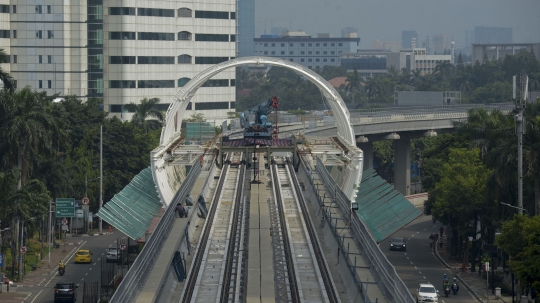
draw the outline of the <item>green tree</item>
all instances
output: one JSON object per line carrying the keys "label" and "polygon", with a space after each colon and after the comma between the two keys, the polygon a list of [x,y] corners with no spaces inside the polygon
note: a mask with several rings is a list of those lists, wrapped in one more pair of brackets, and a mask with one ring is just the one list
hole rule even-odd
{"label": "green tree", "polygon": [[501,232],[496,241],[497,245],[510,255],[509,265],[511,269],[516,275],[520,281],[526,282],[532,285],[536,292],[540,292],[540,246],[537,244],[540,243],[540,216],[531,217],[527,216],[515,215],[512,220],[507,221],[503,224]]}
{"label": "green tree", "polygon": [[[10,74],[6,72],[0,67],[0,80],[4,85],[4,89],[10,91],[8,92],[13,93],[15,89],[13,79]],[[4,49],[0,49],[0,63],[9,63],[9,55],[7,54],[6,53]]]}
{"label": "green tree", "polygon": [[164,119],[164,115],[161,111],[157,109],[156,105],[160,103],[160,98],[145,98],[141,100],[140,104],[130,103],[123,106],[124,109],[130,112],[134,113],[131,122],[136,125],[140,125],[146,134],[150,130],[154,129],[158,129],[162,127]]}
{"label": "green tree", "polygon": [[351,94],[352,96],[352,101],[354,104],[354,94],[359,91],[362,87],[362,82],[364,81],[362,77],[355,68],[353,72],[348,74],[346,80],[347,81],[346,88],[347,92]]}

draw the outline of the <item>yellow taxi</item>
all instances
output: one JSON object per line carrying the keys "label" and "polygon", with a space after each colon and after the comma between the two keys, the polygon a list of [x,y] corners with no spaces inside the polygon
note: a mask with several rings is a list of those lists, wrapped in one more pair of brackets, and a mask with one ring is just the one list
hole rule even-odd
{"label": "yellow taxi", "polygon": [[91,263],[92,261],[92,256],[93,254],[89,251],[91,250],[78,250],[75,256],[75,263]]}

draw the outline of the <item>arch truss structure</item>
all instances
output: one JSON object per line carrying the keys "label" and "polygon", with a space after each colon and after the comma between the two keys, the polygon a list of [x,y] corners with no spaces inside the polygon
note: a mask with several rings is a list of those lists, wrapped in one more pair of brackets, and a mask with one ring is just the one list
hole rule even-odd
{"label": "arch truss structure", "polygon": [[151,154],[151,162],[154,179],[164,204],[168,205],[174,196],[176,189],[171,185],[171,170],[167,168],[167,153],[172,150],[179,140],[181,134],[180,127],[185,114],[187,106],[197,91],[204,83],[215,75],[227,69],[245,65],[268,65],[282,67],[295,71],[303,76],[319,88],[333,111],[338,131],[338,136],[348,149],[348,153],[342,156],[349,159],[342,187],[345,194],[349,197],[351,202],[355,200],[357,190],[361,180],[363,155],[362,151],[356,147],[354,132],[350,122],[350,114],[340,95],[328,82],[315,72],[299,64],[277,58],[254,56],[256,57],[242,57],[227,61],[213,66],[200,73],[183,86],[168,109],[166,115],[166,121],[161,133],[160,144]]}

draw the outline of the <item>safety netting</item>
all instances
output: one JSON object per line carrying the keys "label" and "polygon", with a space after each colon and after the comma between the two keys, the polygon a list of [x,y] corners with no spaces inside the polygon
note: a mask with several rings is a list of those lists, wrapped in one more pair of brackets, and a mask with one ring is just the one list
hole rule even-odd
{"label": "safety netting", "polygon": [[133,239],[139,239],[144,235],[152,220],[158,213],[162,205],[152,175],[150,167],[148,167],[135,176],[132,181],[103,206],[97,215],[128,236]]}
{"label": "safety netting", "polygon": [[363,172],[362,180],[358,192],[356,200],[358,204],[358,209],[357,213],[366,225],[377,242],[380,242],[400,229],[421,215],[420,211],[392,186],[379,176],[374,169],[368,169]]}

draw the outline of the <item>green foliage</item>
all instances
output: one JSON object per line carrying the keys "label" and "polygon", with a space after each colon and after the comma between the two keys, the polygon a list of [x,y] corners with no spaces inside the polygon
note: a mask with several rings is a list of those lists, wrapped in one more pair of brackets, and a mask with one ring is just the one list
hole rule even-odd
{"label": "green foliage", "polygon": [[521,281],[526,281],[532,284],[532,287],[538,292],[540,292],[540,257],[540,246],[537,244],[540,243],[540,216],[533,217],[525,216],[515,215],[512,220],[503,223],[501,233],[497,239],[497,245],[510,255],[510,260],[509,264],[511,269]]}
{"label": "green foliage", "polygon": [[494,82],[478,88],[474,90],[470,99],[470,103],[480,103],[484,104],[497,103],[504,103],[508,102],[512,100],[512,84],[503,82]]}

